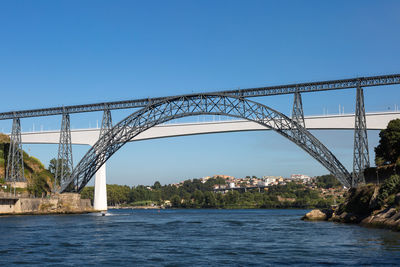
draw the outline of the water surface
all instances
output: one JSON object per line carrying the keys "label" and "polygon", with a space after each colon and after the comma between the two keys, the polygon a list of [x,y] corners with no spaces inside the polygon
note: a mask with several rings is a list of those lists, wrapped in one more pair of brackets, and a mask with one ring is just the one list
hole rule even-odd
{"label": "water surface", "polygon": [[77,265],[94,266],[108,265],[115,266],[192,266],[259,266],[296,265],[300,266],[321,265],[381,265],[394,266],[400,264],[400,233],[385,230],[365,228],[354,225],[349,225],[326,222],[304,222],[299,219],[307,210],[127,210],[110,210],[108,216],[98,216],[98,214],[76,215],[24,216],[0,217],[0,266],[18,265],[65,266],[73,266]]}

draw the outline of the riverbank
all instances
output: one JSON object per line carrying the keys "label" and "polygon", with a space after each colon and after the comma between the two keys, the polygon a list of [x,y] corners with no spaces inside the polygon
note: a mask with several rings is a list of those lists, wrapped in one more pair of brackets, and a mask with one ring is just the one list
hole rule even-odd
{"label": "riverbank", "polygon": [[393,175],[384,182],[381,186],[369,184],[358,188],[350,189],[346,195],[345,202],[336,209],[313,210],[305,215],[302,219],[312,221],[327,221],[356,224],[367,227],[383,228],[395,231],[400,231],[400,177],[397,175]]}
{"label": "riverbank", "polygon": [[125,205],[123,206],[108,206],[108,209],[165,209],[165,207],[163,206],[154,205],[138,206],[133,206]]}
{"label": "riverbank", "polygon": [[72,193],[57,194],[47,198],[39,198],[17,197],[11,194],[2,193],[0,196],[0,215],[35,215],[58,214],[78,214],[96,212],[92,207],[89,199],[81,199],[80,194]]}

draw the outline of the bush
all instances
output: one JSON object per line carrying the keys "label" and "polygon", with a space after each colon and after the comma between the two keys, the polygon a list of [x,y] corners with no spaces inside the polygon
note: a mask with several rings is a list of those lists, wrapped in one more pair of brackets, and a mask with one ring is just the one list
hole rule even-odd
{"label": "bush", "polygon": [[396,193],[400,191],[400,176],[398,175],[393,175],[386,179],[382,185],[379,190],[379,193],[377,198],[379,206],[381,206],[381,207],[385,204],[385,200],[391,195]]}
{"label": "bush", "polygon": [[325,175],[316,177],[317,186],[320,187],[327,189],[331,188],[338,187],[342,186],[340,182],[334,176],[329,174],[330,175]]}
{"label": "bush", "polygon": [[351,188],[348,192],[347,201],[348,201],[346,206],[340,207],[340,209],[339,213],[342,213],[343,211],[363,215],[369,214],[373,209],[374,208],[370,207],[370,202],[374,192],[375,188],[373,185],[368,185],[358,188]]}

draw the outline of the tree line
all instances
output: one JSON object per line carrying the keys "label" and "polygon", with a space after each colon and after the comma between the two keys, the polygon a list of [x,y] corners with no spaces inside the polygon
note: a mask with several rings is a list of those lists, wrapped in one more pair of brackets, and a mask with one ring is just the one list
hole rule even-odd
{"label": "tree line", "polygon": [[[229,191],[225,194],[213,191],[213,186],[217,184],[225,184],[225,180],[221,178],[212,178],[203,183],[199,179],[187,180],[179,187],[172,185],[166,185],[162,186],[159,182],[155,182],[153,186],[147,187],[142,185],[135,187],[116,185],[107,185],[108,206],[124,205],[129,206],[147,205],[152,202],[157,205],[161,205],[170,200],[171,207],[178,208],[280,208],[326,208],[331,206],[335,201],[332,197],[326,198],[321,196],[318,190],[312,189],[302,184],[291,182],[284,185],[276,185],[268,187],[267,191],[250,190],[246,192],[240,192],[235,190]],[[93,200],[94,187],[85,187],[81,194],[83,198],[88,198]],[[331,180],[335,181],[335,178],[328,175],[316,178],[320,185],[327,186]]]}

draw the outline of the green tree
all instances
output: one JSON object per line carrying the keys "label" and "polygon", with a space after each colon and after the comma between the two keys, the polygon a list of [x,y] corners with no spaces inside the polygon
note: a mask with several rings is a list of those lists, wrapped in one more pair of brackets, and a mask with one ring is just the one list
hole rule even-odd
{"label": "green tree", "polygon": [[318,187],[325,188],[325,189],[337,187],[342,185],[341,184],[333,175],[329,174],[330,175],[324,175],[316,177],[316,182]]}
{"label": "green tree", "polygon": [[46,175],[46,171],[43,171],[39,173],[33,173],[32,178],[32,180],[29,184],[27,188],[28,192],[36,197],[38,197],[45,196],[51,192],[51,189],[47,181],[48,176]]}
{"label": "green tree", "polygon": [[385,202],[385,198],[386,199],[392,194],[394,194],[400,191],[400,176],[398,175],[393,175],[384,181],[384,182],[381,187],[380,187],[378,196],[377,197],[378,203],[381,207]]}
{"label": "green tree", "polygon": [[206,191],[204,194],[204,202],[203,206],[206,208],[212,208],[216,207],[217,204],[216,199],[214,193],[210,192],[211,191]]}
{"label": "green tree", "polygon": [[396,163],[400,156],[400,119],[396,119],[389,122],[387,128],[381,131],[379,135],[380,136],[379,145],[375,148],[375,152],[376,156],[375,161],[377,163],[381,163],[378,165],[385,164],[391,164]]}
{"label": "green tree", "polygon": [[156,181],[153,186],[152,188],[156,190],[162,189],[160,188],[162,187],[159,181]]}
{"label": "green tree", "polygon": [[85,186],[81,192],[81,198],[84,199],[90,199],[93,203],[94,197],[94,187],[92,186],[86,186],[86,188]]}
{"label": "green tree", "polygon": [[195,201],[195,202],[198,206],[202,206],[204,201],[204,196],[202,192],[203,191],[197,190],[193,193],[193,197]]}
{"label": "green tree", "polygon": [[181,202],[181,198],[177,195],[175,195],[171,198],[170,202],[171,200],[171,202],[172,207],[176,207],[174,208],[180,207]]}

